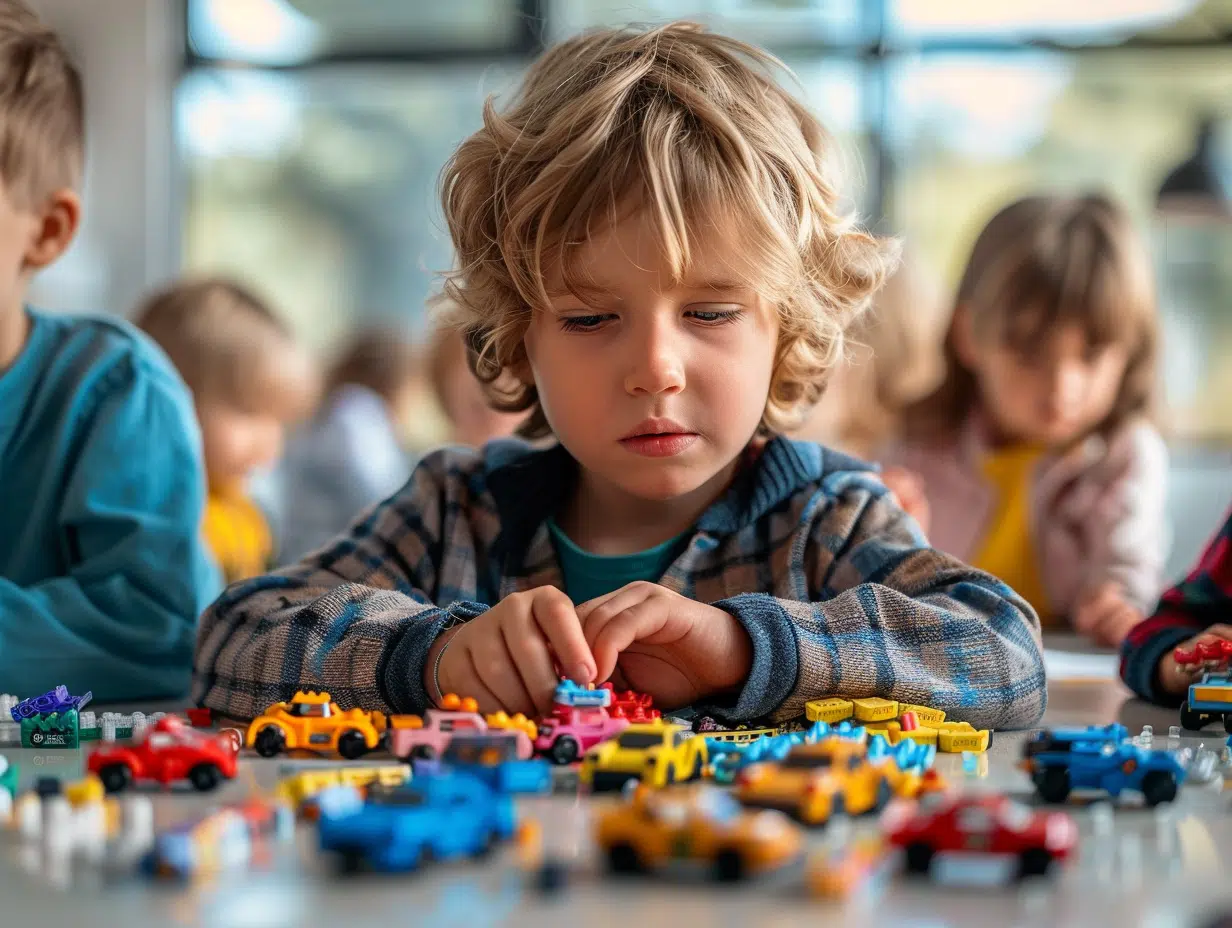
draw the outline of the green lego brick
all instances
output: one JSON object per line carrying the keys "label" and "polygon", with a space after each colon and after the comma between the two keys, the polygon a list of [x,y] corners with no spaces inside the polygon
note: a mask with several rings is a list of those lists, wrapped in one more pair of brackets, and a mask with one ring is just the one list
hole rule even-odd
{"label": "green lego brick", "polygon": [[79,747],[78,714],[77,709],[69,709],[62,713],[51,713],[47,715],[36,715],[23,719],[20,724],[22,746],[28,748],[75,748]]}

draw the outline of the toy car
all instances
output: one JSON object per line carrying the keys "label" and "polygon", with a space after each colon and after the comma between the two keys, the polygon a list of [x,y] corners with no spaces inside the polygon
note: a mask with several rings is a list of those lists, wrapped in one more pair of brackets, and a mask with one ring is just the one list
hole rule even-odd
{"label": "toy car", "polygon": [[387,747],[394,756],[404,761],[412,759],[431,760],[438,759],[448,747],[455,734],[490,734],[511,738],[516,745],[518,758],[529,759],[533,754],[532,740],[522,728],[497,729],[490,726],[483,716],[476,712],[462,711],[428,710],[422,718],[410,717],[405,725],[397,718],[391,720],[391,725],[386,734]]}
{"label": "toy car", "polygon": [[459,733],[454,736],[442,756],[437,760],[413,760],[415,776],[434,775],[447,770],[462,772],[479,779],[496,791],[504,793],[550,793],[553,786],[552,769],[546,761],[539,759],[518,759],[518,742],[505,731],[490,731],[481,734]]}
{"label": "toy car", "polygon": [[1221,721],[1227,733],[1232,734],[1232,675],[1228,671],[1229,662],[1232,658],[1232,642],[1220,640],[1201,642],[1190,648],[1179,647],[1173,650],[1174,661],[1182,668],[1202,668],[1201,678],[1189,685],[1186,699],[1180,707],[1180,723],[1184,729],[1198,731],[1211,721]]}
{"label": "toy car", "polygon": [[237,756],[229,741],[211,737],[194,730],[178,717],[166,716],[158,721],[140,740],[99,747],[92,752],[87,763],[87,770],[98,776],[108,793],[121,792],[134,782],[155,781],[163,785],[186,779],[199,791],[213,790],[224,779],[235,778],[237,766]]}
{"label": "toy car", "polygon": [[[623,718],[613,718],[603,706],[575,707],[559,707],[554,715],[541,721],[534,747],[537,752],[545,755],[557,764],[568,764],[599,743],[613,738],[629,726],[630,720]],[[597,690],[606,694],[606,690]]]}
{"label": "toy car", "polygon": [[246,745],[264,757],[272,757],[286,750],[305,749],[317,752],[335,752],[347,759],[354,759],[377,747],[381,738],[381,720],[375,719],[372,714],[356,708],[344,711],[331,701],[329,693],[303,690],[296,693],[289,702],[275,703],[249,724],[245,740]]}
{"label": "toy car", "polygon": [[496,791],[474,776],[452,772],[419,779],[407,786],[390,789],[371,789],[362,807],[322,807],[318,826],[321,851],[337,855],[340,871],[351,873],[367,868],[393,872],[415,870],[425,859],[442,860],[464,856],[483,857],[499,842],[513,837],[518,823],[512,797]]}
{"label": "toy car", "polygon": [[782,761],[753,764],[741,771],[736,779],[735,797],[745,805],[779,809],[810,825],[824,825],[836,812],[858,815],[881,810],[894,796],[915,796],[922,778],[900,770],[889,758],[870,760],[865,743],[844,738],[828,737],[818,742],[795,746]]}
{"label": "toy car", "polygon": [[708,760],[708,750],[704,737],[694,735],[682,726],[657,720],[653,722],[631,724],[614,739],[600,743],[586,752],[577,774],[580,782],[595,791],[618,790],[631,780],[639,780],[651,786],[662,786],[673,782],[691,780],[700,777]]}
{"label": "toy car", "polygon": [[1105,791],[1116,798],[1125,789],[1140,791],[1147,805],[1153,806],[1174,799],[1178,788],[1185,778],[1185,769],[1169,751],[1144,749],[1124,740],[1126,732],[1122,725],[1079,729],[1059,729],[1042,731],[1024,744],[1021,768],[1030,775],[1039,795],[1044,801],[1058,803],[1066,800],[1073,789],[1096,789]]}
{"label": "toy car", "polygon": [[911,873],[928,874],[940,855],[992,855],[1016,858],[1018,878],[1048,873],[1055,862],[1066,859],[1077,845],[1077,826],[1067,814],[1059,812],[1037,812],[999,795],[955,796],[939,794],[917,803],[896,803],[885,811],[881,823],[883,832],[889,844],[904,849],[906,870]]}
{"label": "toy car", "polygon": [[798,858],[804,845],[800,830],[778,812],[746,812],[724,792],[710,786],[660,793],[640,785],[625,802],[600,814],[595,826],[595,841],[614,873],[635,873],[660,869],[674,861],[695,861],[709,867],[717,881],[732,882],[788,864]]}

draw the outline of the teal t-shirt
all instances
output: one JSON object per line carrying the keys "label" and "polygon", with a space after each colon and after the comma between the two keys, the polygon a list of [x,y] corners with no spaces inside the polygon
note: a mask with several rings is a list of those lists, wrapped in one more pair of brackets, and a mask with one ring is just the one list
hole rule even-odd
{"label": "teal t-shirt", "polygon": [[578,547],[560,528],[553,519],[548,519],[548,526],[565,581],[565,591],[575,604],[580,604],[616,590],[635,581],[657,582],[687,544],[691,532],[687,532],[651,548],[633,554],[609,556],[593,554]]}

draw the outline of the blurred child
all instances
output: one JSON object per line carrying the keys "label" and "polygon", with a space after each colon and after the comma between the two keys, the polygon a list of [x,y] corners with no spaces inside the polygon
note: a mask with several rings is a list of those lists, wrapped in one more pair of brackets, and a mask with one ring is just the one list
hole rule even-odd
{"label": "blurred child", "polygon": [[557,440],[545,449],[510,440],[433,452],[420,462],[407,486],[326,552],[273,575],[233,586],[204,616],[196,660],[196,698],[229,714],[253,714],[272,698],[304,686],[325,686],[342,703],[420,712],[450,691],[473,695],[483,709],[545,713],[562,672],[580,683],[610,679],[647,693],[665,710],[686,707],[732,721],[798,716],[806,700],[830,693],[885,696],[961,710],[972,723],[999,728],[1033,724],[1043,711],[1045,689],[1037,620],[1026,603],[998,581],[932,549],[872,473],[843,455],[782,437],[815,403],[850,320],[865,308],[893,260],[892,250],[843,216],[824,164],[832,147],[821,125],[774,81],[773,60],[751,47],[683,23],[648,30],[599,30],[565,42],[534,63],[508,111],[485,107],[483,128],[462,143],[442,176],[444,208],[460,265],[445,284],[455,326],[475,349],[474,370],[494,405],[530,413],[521,434]]}
{"label": "blurred child", "polygon": [[164,349],[191,389],[202,432],[209,492],[204,521],[204,535],[228,583],[253,576],[269,569],[274,547],[266,517],[247,494],[246,483],[256,470],[272,465],[281,453],[285,426],[302,418],[314,406],[317,386],[315,369],[286,327],[258,297],[240,285],[221,277],[177,283],[151,297],[138,311],[134,321]]}
{"label": "blurred child", "polygon": [[283,500],[279,558],[284,563],[304,556],[342,533],[364,510],[395,492],[408,480],[412,462],[401,437],[411,413],[418,367],[412,344],[393,331],[368,331],[359,333],[344,350],[326,376],[324,399],[315,417],[290,440],[280,471]]}
{"label": "blurred child", "polygon": [[449,442],[479,448],[490,440],[512,435],[525,416],[522,412],[509,413],[494,408],[471,369],[463,339],[457,329],[439,328],[434,332],[428,351],[428,373],[432,390],[448,422],[450,431]]}
{"label": "blurred child", "polygon": [[999,211],[979,236],[959,287],[945,348],[947,375],[940,387],[904,415],[904,443],[888,458],[923,478],[932,516],[931,539],[936,546],[1003,579],[1033,605],[1047,627],[1065,622],[1100,644],[1118,645],[1157,597],[1165,554],[1166,451],[1150,420],[1157,338],[1157,316],[1149,261],[1126,213],[1104,197],[1037,196],[1021,200]]}
{"label": "blurred child", "polygon": [[1181,702],[1198,668],[1182,668],[1172,657],[1173,649],[1181,644],[1189,647],[1202,642],[1221,639],[1232,642],[1232,512],[1229,513],[1221,529],[1207,546],[1193,570],[1184,580],[1164,592],[1152,615],[1130,631],[1122,647],[1121,675],[1126,685],[1143,698],[1156,703],[1175,705]]}
{"label": "blurred child", "polygon": [[[821,442],[865,460],[873,460],[900,431],[903,410],[932,392],[945,374],[941,348],[946,320],[945,311],[936,282],[908,254],[875,298],[868,312],[856,318],[847,333],[850,344],[846,355],[830,371],[825,391],[803,426],[793,433],[794,437]],[[927,531],[930,516],[921,480],[902,468],[884,467],[880,475],[900,504]]]}
{"label": "blurred child", "polygon": [[61,257],[78,229],[81,207],[76,191],[83,168],[83,100],[81,79],[59,39],[21,2],[0,1],[0,487],[0,687],[30,697],[61,684],[104,700],[181,697],[186,692],[196,616],[218,589],[218,579],[199,535],[205,491],[199,436],[187,390],[161,352],[124,322],[42,313],[23,305],[32,276]]}

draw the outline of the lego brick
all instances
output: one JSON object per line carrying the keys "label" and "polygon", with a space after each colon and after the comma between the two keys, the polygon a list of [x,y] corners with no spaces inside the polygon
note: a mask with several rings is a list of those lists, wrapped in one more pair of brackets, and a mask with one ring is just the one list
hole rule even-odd
{"label": "lego brick", "polygon": [[914,712],[920,725],[934,725],[945,720],[946,713],[942,710],[920,705],[899,703],[899,716],[909,712]]}
{"label": "lego brick", "polygon": [[907,740],[918,743],[935,746],[938,744],[939,732],[936,728],[925,726],[921,726],[913,730],[901,732],[898,738],[894,743],[901,741]]}
{"label": "lego brick", "polygon": [[875,697],[852,699],[854,717],[857,721],[866,722],[874,722],[894,719],[898,714],[898,705],[896,701]]}
{"label": "lego brick", "polygon": [[938,735],[938,751],[943,753],[982,752],[988,748],[990,734],[989,730],[969,731],[959,731],[941,730]]}
{"label": "lego brick", "polygon": [[805,703],[805,715],[810,722],[824,721],[832,725],[852,717],[854,709],[853,702],[837,696],[809,701]]}
{"label": "lego brick", "polygon": [[935,728],[939,731],[962,732],[975,732],[976,730],[970,723],[963,721],[947,721],[945,722],[935,723],[930,726]]}
{"label": "lego brick", "polygon": [[78,727],[78,714],[76,709],[70,708],[61,712],[52,712],[45,715],[34,715],[23,717],[20,722],[21,742],[22,746],[28,748],[63,748],[74,749],[79,746]]}
{"label": "lego brick", "polygon": [[883,722],[876,722],[867,724],[863,726],[870,737],[879,734],[883,736],[889,744],[893,745],[898,743],[902,733],[900,723],[895,720],[890,720]]}

